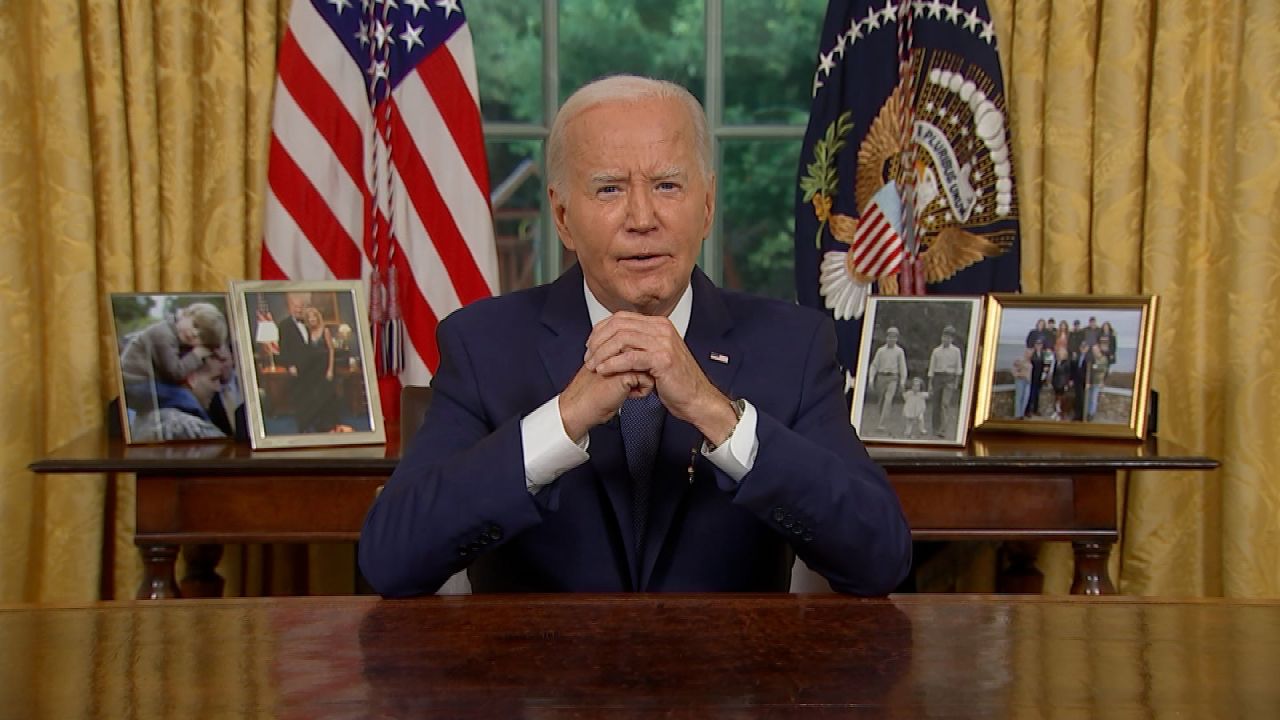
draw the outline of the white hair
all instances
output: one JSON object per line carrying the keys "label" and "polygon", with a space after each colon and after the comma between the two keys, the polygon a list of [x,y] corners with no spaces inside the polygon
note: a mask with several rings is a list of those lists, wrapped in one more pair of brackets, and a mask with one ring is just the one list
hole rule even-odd
{"label": "white hair", "polygon": [[568,149],[566,141],[567,127],[573,119],[594,106],[612,102],[636,102],[671,99],[677,100],[684,106],[693,128],[695,153],[704,178],[710,178],[712,171],[710,140],[705,112],[698,100],[685,88],[672,82],[634,75],[621,74],[608,76],[595,80],[579,88],[562,104],[553,121],[547,143],[547,174],[548,186],[560,190],[565,179]]}

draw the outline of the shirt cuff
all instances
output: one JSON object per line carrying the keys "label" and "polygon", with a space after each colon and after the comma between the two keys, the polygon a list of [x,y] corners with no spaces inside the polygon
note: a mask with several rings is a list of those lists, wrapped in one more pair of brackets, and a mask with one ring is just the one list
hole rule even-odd
{"label": "shirt cuff", "polygon": [[556,480],[559,476],[588,460],[589,436],[584,436],[580,443],[574,442],[567,434],[564,428],[557,395],[532,412],[521,420],[521,429],[526,485],[531,494],[535,494],[542,488]]}
{"label": "shirt cuff", "polygon": [[742,478],[752,469],[758,452],[757,421],[757,412],[750,402],[744,400],[744,412],[728,439],[714,450],[709,450],[705,439],[700,452],[736,482],[741,482]]}

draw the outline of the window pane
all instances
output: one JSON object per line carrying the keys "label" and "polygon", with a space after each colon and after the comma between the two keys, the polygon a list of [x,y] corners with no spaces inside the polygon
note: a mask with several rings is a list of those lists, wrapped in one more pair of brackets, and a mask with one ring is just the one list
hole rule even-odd
{"label": "window pane", "polygon": [[468,22],[472,33],[483,117],[485,121],[542,123],[542,23],[541,4],[536,2],[513,2],[509,0],[467,0],[465,6]]}
{"label": "window pane", "polygon": [[819,0],[725,0],[723,18],[724,116],[726,124],[804,124],[808,117],[817,48],[826,3]]}
{"label": "window pane", "polygon": [[721,169],[718,175],[719,197],[723,231],[724,286],[787,300],[794,300],[794,216],[793,205],[801,140],[727,140],[722,142]]}
{"label": "window pane", "polygon": [[486,144],[491,176],[493,207],[501,293],[531,287],[536,283],[536,261],[543,241],[540,220],[544,194],[544,186],[541,175],[541,142],[537,140],[513,140],[509,141],[491,141]]}
{"label": "window pane", "polygon": [[647,75],[675,82],[687,88],[701,100],[705,84],[704,0],[561,0],[559,15],[559,44],[561,101],[586,82],[606,74],[627,73]]}

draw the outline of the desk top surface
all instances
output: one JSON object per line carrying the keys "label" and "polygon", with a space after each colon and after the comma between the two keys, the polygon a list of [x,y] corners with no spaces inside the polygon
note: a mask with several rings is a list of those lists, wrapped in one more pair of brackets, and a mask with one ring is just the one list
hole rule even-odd
{"label": "desk top surface", "polygon": [[[388,475],[399,461],[399,446],[393,441],[385,445],[279,449],[255,451],[245,444],[224,442],[174,443],[159,445],[127,445],[117,439],[107,440],[101,433],[86,433],[29,465],[37,473],[129,472],[184,474],[279,474]],[[870,455],[890,472],[987,471],[1049,470],[1060,471],[1211,469],[1218,467],[1217,461],[1155,437],[1144,441],[1010,435],[987,435],[974,438],[964,448],[899,447],[869,447]]]}
{"label": "desk top surface", "polygon": [[808,715],[898,717],[1280,717],[1280,603],[911,596],[869,601],[833,596],[612,596],[433,597],[410,601],[380,601],[368,597],[190,601],[158,604],[107,604],[84,608],[0,608],[0,717],[242,717],[351,718],[359,717],[544,718],[616,716],[728,718]]}

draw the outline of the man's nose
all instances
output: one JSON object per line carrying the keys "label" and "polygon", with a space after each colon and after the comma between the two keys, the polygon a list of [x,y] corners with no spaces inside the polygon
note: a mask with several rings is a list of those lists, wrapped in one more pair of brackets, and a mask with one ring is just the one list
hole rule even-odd
{"label": "man's nose", "polygon": [[643,190],[628,193],[628,229],[634,232],[646,232],[656,227],[656,218],[653,200],[648,190]]}

